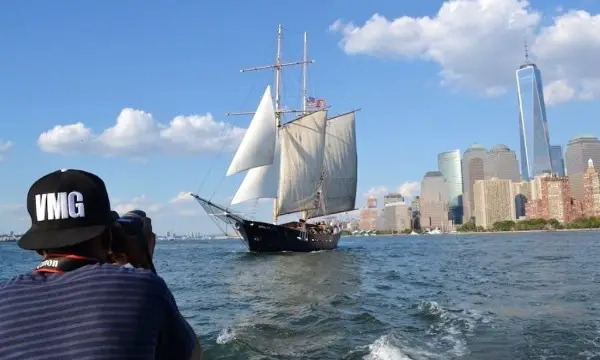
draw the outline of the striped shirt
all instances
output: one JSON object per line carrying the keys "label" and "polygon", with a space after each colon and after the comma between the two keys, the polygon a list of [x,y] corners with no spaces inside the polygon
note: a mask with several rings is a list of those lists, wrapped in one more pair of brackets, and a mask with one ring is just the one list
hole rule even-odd
{"label": "striped shirt", "polygon": [[60,274],[31,274],[19,276],[0,286],[0,359],[56,360],[69,359],[152,359],[189,360],[196,342],[193,332],[180,314],[172,294],[162,279],[149,271],[122,267],[110,264],[95,264],[82,267],[76,270]]}

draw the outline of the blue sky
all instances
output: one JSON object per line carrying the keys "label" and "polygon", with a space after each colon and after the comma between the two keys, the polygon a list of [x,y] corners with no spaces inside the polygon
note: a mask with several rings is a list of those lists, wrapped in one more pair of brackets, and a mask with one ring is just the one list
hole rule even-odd
{"label": "blue sky", "polygon": [[[571,0],[567,3],[550,0],[526,2],[514,0],[391,1],[348,2],[343,0],[286,2],[284,7],[271,0],[202,2],[181,1],[176,4],[165,1],[88,2],[66,1],[46,2],[4,2],[0,4],[0,140],[12,142],[1,163],[0,231],[25,231],[30,223],[23,205],[28,188],[40,176],[59,168],[80,168],[99,174],[106,182],[116,207],[138,206],[152,211],[158,232],[172,230],[211,233],[216,230],[196,203],[175,199],[181,191],[199,191],[218,202],[227,203],[244,175],[222,179],[235,149],[235,139],[250,122],[249,116],[227,117],[225,111],[253,111],[273,73],[239,74],[239,69],[273,62],[276,47],[275,38],[278,23],[284,24],[284,60],[301,59],[303,30],[309,33],[309,56],[317,61],[309,69],[309,94],[327,99],[333,113],[362,108],[357,117],[359,168],[357,206],[363,206],[364,194],[399,189],[403,183],[419,182],[426,171],[437,168],[437,152],[465,148],[476,142],[488,147],[501,143],[517,150],[518,138],[514,70],[523,59],[523,39],[526,35],[547,87],[548,113],[551,142],[565,145],[570,138],[582,134],[600,135],[598,122],[600,87],[600,32],[599,3],[589,0]],[[285,105],[299,107],[300,73],[298,69],[284,73]],[[156,123],[167,125],[177,116],[187,116],[162,135],[181,140],[174,146],[166,146]],[[257,216],[270,219],[268,204],[258,204]],[[62,134],[46,133],[58,125],[66,126],[82,122],[79,126],[62,128]],[[233,141],[216,157],[221,141]],[[105,130],[114,126],[120,114],[121,127],[103,134]],[[225,136],[236,126],[232,138]]]}

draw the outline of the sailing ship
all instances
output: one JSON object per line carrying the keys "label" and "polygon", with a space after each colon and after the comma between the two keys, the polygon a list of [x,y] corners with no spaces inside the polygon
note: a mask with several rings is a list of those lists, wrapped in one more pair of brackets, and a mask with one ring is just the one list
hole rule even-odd
{"label": "sailing ship", "polygon": [[[355,210],[357,183],[357,157],[355,119],[356,110],[330,117],[324,104],[308,111],[306,85],[306,66],[313,61],[307,59],[307,40],[304,32],[304,60],[282,64],[281,58],[282,26],[278,25],[276,64],[243,70],[241,72],[268,69],[275,69],[275,82],[274,101],[270,85],[267,86],[246,133],[237,150],[226,173],[229,176],[246,171],[245,177],[231,201],[231,205],[258,199],[273,199],[273,223],[255,221],[247,218],[229,208],[215,203],[196,194],[190,193],[209,215],[232,227],[238,232],[251,252],[305,252],[336,249],[341,235],[341,229],[334,225],[310,224],[307,220]],[[295,65],[303,65],[302,110],[282,110],[280,93],[282,68]],[[278,224],[278,216],[302,213],[300,220]],[[283,113],[297,113],[296,117],[290,121],[283,122]]]}

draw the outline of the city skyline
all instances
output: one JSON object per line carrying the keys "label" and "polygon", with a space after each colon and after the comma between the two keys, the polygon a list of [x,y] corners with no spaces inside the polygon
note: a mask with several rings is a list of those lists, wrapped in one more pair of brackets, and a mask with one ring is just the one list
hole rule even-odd
{"label": "city skyline", "polygon": [[[237,4],[239,12],[231,13],[226,3],[200,4],[185,1],[176,6],[145,3],[141,17],[139,3],[99,3],[92,6],[55,3],[29,7],[15,2],[0,5],[0,32],[5,54],[0,60],[0,115],[0,159],[2,198],[0,209],[0,231],[24,231],[30,224],[24,201],[29,186],[41,175],[60,168],[82,168],[98,174],[106,181],[114,208],[121,211],[135,206],[148,210],[161,234],[169,230],[215,232],[211,219],[185,194],[191,190],[228,206],[243,176],[222,178],[251,116],[226,117],[225,112],[255,109],[267,83],[273,81],[272,73],[239,74],[239,70],[248,66],[273,63],[276,48],[275,33],[280,22],[284,27],[283,60],[292,62],[302,58],[302,31],[308,31],[309,58],[316,60],[309,66],[308,95],[326,99],[332,115],[349,108],[362,108],[356,120],[359,161],[357,208],[368,193],[401,192],[406,198],[418,192],[423,174],[438,167],[438,153],[466,148],[475,141],[489,148],[500,143],[518,152],[515,70],[523,61],[523,38],[528,38],[531,58],[542,71],[551,145],[566,145],[571,138],[587,134],[600,135],[597,121],[600,73],[595,63],[600,57],[600,35],[590,31],[598,20],[600,4],[584,0],[572,0],[567,7],[557,1],[459,0],[435,3],[417,2],[398,4],[378,0],[351,6],[337,1],[325,4],[311,0],[277,12],[274,1],[262,0],[257,4]],[[300,104],[301,71],[285,71],[283,75],[283,105],[292,109]],[[234,206],[234,210],[271,220],[271,202]],[[312,6],[320,9],[310,20],[296,15]],[[198,23],[197,13],[213,14]]]}

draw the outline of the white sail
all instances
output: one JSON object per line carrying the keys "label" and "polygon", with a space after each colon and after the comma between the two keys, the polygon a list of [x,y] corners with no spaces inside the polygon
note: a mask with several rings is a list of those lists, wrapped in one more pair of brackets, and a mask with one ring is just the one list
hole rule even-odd
{"label": "white sail", "polygon": [[281,162],[279,180],[279,193],[276,213],[280,215],[289,214],[314,208],[316,196],[319,186],[324,153],[325,135],[326,111],[322,110],[310,114],[288,123],[282,126],[279,131],[279,135],[281,150]]}
{"label": "white sail", "polygon": [[263,166],[250,169],[247,173],[243,181],[239,187],[230,204],[234,205],[245,201],[258,199],[271,198],[273,199],[277,197],[278,191],[278,186],[280,163],[280,150],[279,141],[276,141],[275,154],[273,164]]}
{"label": "white sail", "polygon": [[323,165],[323,177],[320,194],[318,198],[318,206],[314,209],[307,211],[307,218],[311,218],[348,211],[354,210],[355,206],[357,186],[357,155],[355,121],[355,112],[328,119],[326,125],[325,147]]}
{"label": "white sail", "polygon": [[274,156],[277,133],[277,122],[271,94],[270,84],[266,89],[247,131],[231,162],[226,174],[228,176],[250,169],[272,164],[274,160]]}

